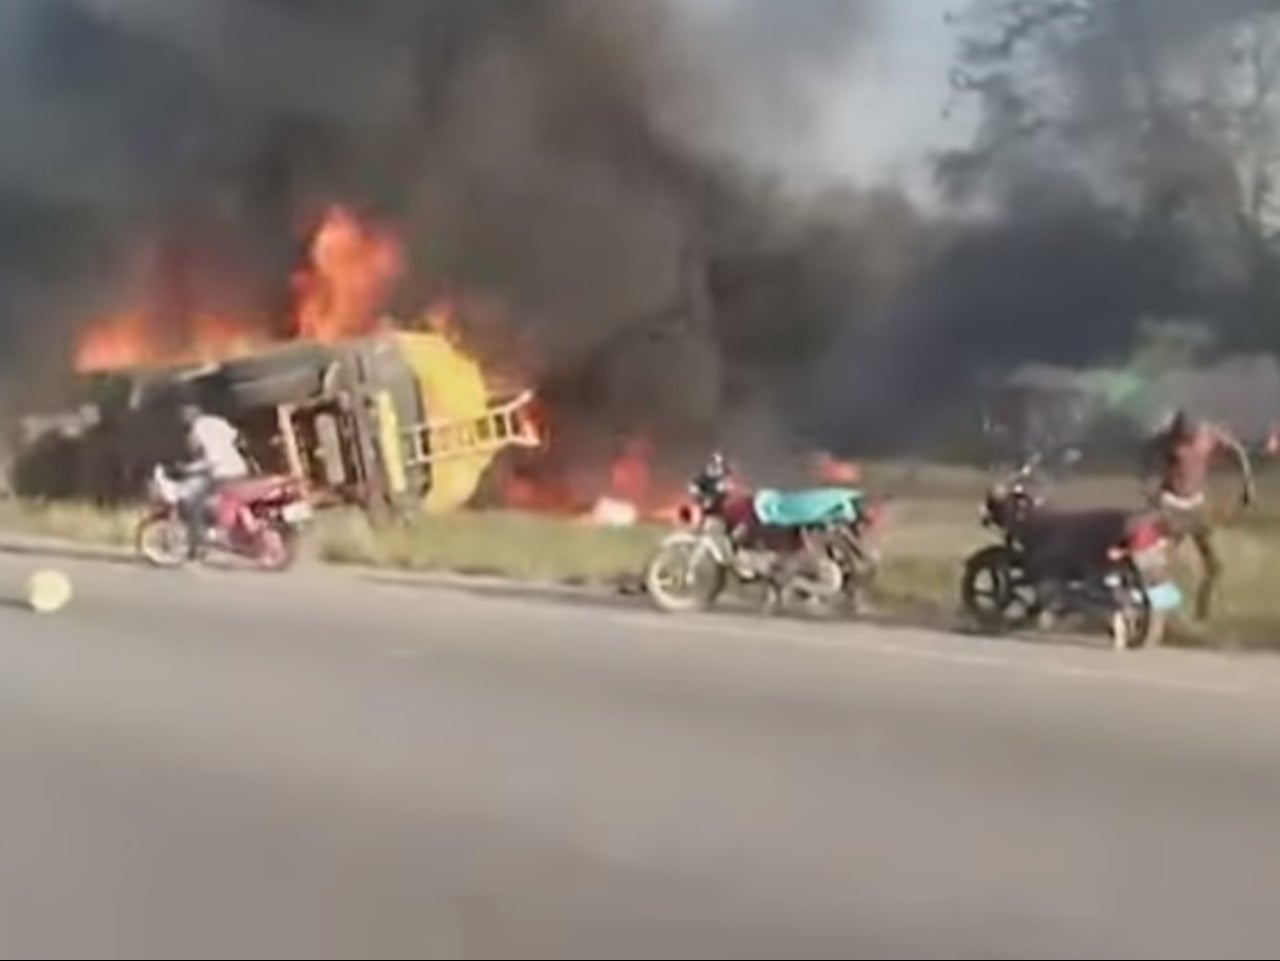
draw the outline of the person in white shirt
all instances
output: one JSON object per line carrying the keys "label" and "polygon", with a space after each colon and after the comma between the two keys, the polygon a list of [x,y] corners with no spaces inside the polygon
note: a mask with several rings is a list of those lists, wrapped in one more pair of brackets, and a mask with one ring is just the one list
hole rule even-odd
{"label": "person in white shirt", "polygon": [[190,557],[198,557],[203,545],[206,523],[216,497],[223,485],[249,476],[249,467],[239,448],[240,435],[236,428],[224,418],[205,412],[198,405],[188,404],[182,408],[182,419],[187,431],[186,442],[193,459],[187,465],[187,489],[182,506],[188,528]]}

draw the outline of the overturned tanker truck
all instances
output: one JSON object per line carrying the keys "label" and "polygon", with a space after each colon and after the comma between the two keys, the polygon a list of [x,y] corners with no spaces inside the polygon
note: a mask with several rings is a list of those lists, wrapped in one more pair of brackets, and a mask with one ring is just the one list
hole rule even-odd
{"label": "overturned tanker truck", "polygon": [[9,486],[17,495],[114,503],[138,497],[153,466],[182,459],[181,405],[192,401],[226,417],[240,429],[251,460],[260,472],[286,474],[302,479],[319,505],[355,504],[372,511],[450,511],[472,500],[491,461],[506,448],[539,446],[528,390],[492,396],[478,365],[455,351],[443,334],[396,331],[331,343],[296,341],[222,362],[114,370],[80,375],[71,409],[23,418],[9,469]]}

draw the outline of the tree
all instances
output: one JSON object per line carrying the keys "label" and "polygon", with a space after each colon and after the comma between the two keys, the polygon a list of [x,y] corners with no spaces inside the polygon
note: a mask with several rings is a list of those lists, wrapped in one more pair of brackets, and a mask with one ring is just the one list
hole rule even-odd
{"label": "tree", "polygon": [[1191,254],[1201,298],[1187,309],[1212,304],[1218,320],[1240,335],[1263,332],[1280,345],[1280,325],[1258,322],[1280,308],[1280,6],[1273,0],[1217,0],[974,0],[950,18],[961,32],[959,56],[951,77],[957,97],[977,105],[979,126],[972,145],[940,157],[938,171],[942,184],[956,197],[1001,193],[1026,177],[1084,185],[1092,198],[1126,214],[1134,232],[1169,237]]}

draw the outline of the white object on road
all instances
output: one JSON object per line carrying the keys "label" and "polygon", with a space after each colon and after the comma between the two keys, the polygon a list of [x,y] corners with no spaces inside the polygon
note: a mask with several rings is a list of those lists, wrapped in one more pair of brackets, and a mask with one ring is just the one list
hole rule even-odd
{"label": "white object on road", "polygon": [[44,614],[53,613],[63,608],[71,599],[73,591],[70,579],[62,572],[50,569],[43,569],[35,572],[29,577],[26,586],[26,599],[29,607],[35,612]]}

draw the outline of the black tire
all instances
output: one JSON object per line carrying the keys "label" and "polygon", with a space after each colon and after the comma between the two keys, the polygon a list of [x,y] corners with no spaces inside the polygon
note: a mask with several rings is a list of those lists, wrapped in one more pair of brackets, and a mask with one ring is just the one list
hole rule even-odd
{"label": "black tire", "polygon": [[214,378],[229,404],[235,409],[244,410],[302,401],[322,394],[326,372],[335,359],[332,352],[319,344],[300,344],[222,363]]}
{"label": "black tire", "polygon": [[1016,559],[1010,550],[1002,545],[992,545],[978,551],[969,557],[964,568],[961,585],[961,601],[966,614],[978,630],[988,634],[999,635],[1023,628],[1034,621],[1036,612],[1024,593],[1027,589],[1021,582],[1021,573]]}
{"label": "black tire", "polygon": [[245,412],[258,409],[275,407],[283,404],[300,403],[316,395],[313,389],[315,381],[309,375],[289,374],[258,381],[242,382],[225,388],[225,396],[233,412]]}
{"label": "black tire", "polygon": [[238,358],[225,361],[219,365],[220,372],[230,382],[254,381],[275,376],[292,371],[310,371],[319,378],[337,358],[335,352],[330,348],[318,343],[300,342],[270,349]]}
{"label": "black tire", "polygon": [[1132,560],[1125,560],[1116,571],[1120,579],[1120,610],[1125,622],[1125,646],[1129,648],[1144,647],[1154,639],[1158,642],[1156,618],[1153,614],[1143,577]]}

